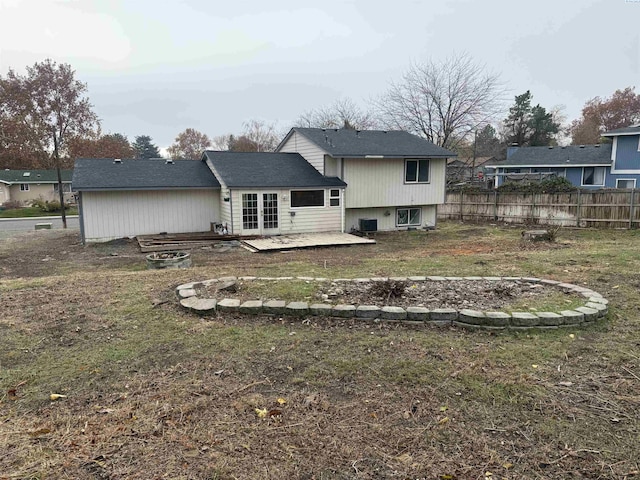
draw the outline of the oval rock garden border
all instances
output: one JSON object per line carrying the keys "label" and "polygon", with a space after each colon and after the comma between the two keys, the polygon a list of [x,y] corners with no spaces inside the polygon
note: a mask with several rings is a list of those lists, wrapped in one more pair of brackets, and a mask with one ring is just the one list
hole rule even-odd
{"label": "oval rock garden border", "polygon": [[557,288],[567,293],[575,293],[585,298],[585,304],[572,310],[564,310],[557,312],[521,312],[483,311],[468,309],[459,310],[448,308],[429,309],[419,306],[405,308],[394,306],[355,305],[318,303],[311,304],[301,301],[287,302],[280,300],[263,301],[257,300],[242,301],[232,298],[226,298],[219,300],[199,297],[196,289],[221,282],[248,281],[256,280],[265,281],[289,281],[293,280],[327,282],[328,278],[300,277],[227,277],[183,284],[176,287],[176,294],[182,307],[199,314],[223,313],[228,312],[255,315],[277,315],[293,317],[317,316],[322,317],[351,318],[374,321],[399,322],[414,324],[454,325],[467,328],[479,328],[491,330],[572,327],[591,323],[608,314],[608,300],[598,293],[588,288],[552,280],[527,277],[454,277],[428,276],[356,278],[352,279],[334,279],[333,282],[353,282],[358,283],[390,281],[430,282],[464,280],[507,281],[517,281],[543,284]]}

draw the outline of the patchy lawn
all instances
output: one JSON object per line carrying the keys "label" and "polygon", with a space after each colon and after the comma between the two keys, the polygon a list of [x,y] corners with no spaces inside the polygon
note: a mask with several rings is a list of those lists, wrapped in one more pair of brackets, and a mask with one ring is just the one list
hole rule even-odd
{"label": "patchy lawn", "polygon": [[[75,234],[62,231],[28,232],[0,242],[0,472],[0,478],[140,479],[289,478],[324,479],[415,478],[536,478],[543,479],[640,477],[640,254],[639,231],[562,230],[555,245],[523,246],[518,228],[451,224],[443,222],[435,232],[379,234],[378,244],[255,255],[239,248],[226,253],[204,250],[193,251],[194,269],[146,272],[143,254],[128,240],[83,248]],[[353,277],[407,275],[534,275],[590,286],[611,300],[609,319],[584,329],[499,333],[314,319],[310,323],[285,318],[220,316],[203,320],[178,308],[172,290],[180,283],[228,275]],[[67,396],[51,401],[51,393]]]}
{"label": "patchy lawn", "polygon": [[[36,207],[23,207],[23,208],[0,210],[0,218],[23,218],[32,217],[55,216],[60,216],[62,211],[52,212],[43,212],[40,208]],[[78,211],[76,207],[66,207],[66,215],[78,215]]]}

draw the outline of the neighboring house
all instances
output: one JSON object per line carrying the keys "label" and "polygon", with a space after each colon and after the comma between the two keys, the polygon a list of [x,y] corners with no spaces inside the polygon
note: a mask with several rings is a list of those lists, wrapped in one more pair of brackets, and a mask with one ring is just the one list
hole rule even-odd
{"label": "neighboring house", "polygon": [[[28,205],[33,201],[39,199],[47,201],[59,201],[57,170],[14,170],[6,169],[0,171],[0,205],[7,201],[18,202],[24,205]],[[61,175],[66,202],[73,202],[74,198],[71,192],[71,183],[73,170],[61,170]]]}
{"label": "neighboring house", "polygon": [[280,152],[297,152],[322,174],[328,176],[336,176],[347,184],[344,195],[345,221],[345,230],[359,229],[363,225],[367,225],[367,229],[390,230],[436,226],[436,205],[444,203],[446,160],[457,155],[421,138],[402,131],[384,131],[337,129],[292,128],[276,149]]}
{"label": "neighboring house", "polygon": [[220,201],[220,185],[206,165],[198,160],[169,161],[158,159],[77,159],[73,175],[73,189],[78,192],[78,202],[82,242],[96,242],[146,234],[209,231],[212,223],[219,221]]}
{"label": "neighboring house", "polygon": [[204,152],[201,161],[77,159],[72,188],[79,193],[80,222],[83,241],[101,241],[121,237],[163,232],[172,233],[206,231],[216,226],[229,233],[244,235],[263,235],[361,230],[392,230],[435,226],[437,205],[444,203],[446,160],[455,154],[408,133],[397,131],[364,131],[337,129],[294,128],[287,134],[274,153]]}
{"label": "neighboring house", "polygon": [[564,177],[577,187],[586,188],[636,188],[640,175],[640,126],[637,125],[608,132],[602,136],[612,138],[612,144],[570,146],[562,147],[509,147],[507,154],[507,159],[485,167],[495,168],[495,187],[499,186],[509,180],[538,179],[550,176],[559,176]]}
{"label": "neighboring house", "polygon": [[449,158],[447,161],[447,184],[484,180],[486,177],[486,172],[484,166],[496,162],[496,157],[477,157],[474,159],[473,157],[467,158],[460,157],[456,158]]}

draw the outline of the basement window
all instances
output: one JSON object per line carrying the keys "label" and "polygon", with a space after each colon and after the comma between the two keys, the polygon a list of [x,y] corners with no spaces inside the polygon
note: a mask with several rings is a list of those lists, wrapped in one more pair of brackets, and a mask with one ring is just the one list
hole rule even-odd
{"label": "basement window", "polygon": [[30,185],[28,184],[20,184],[20,190],[23,191],[29,191],[30,189]]}
{"label": "basement window", "polygon": [[325,194],[324,190],[294,190],[290,191],[291,205],[292,208],[303,207],[324,207],[324,200]]}
{"label": "basement window", "polygon": [[421,226],[421,208],[398,208],[396,211],[396,226],[400,227],[405,226]]}

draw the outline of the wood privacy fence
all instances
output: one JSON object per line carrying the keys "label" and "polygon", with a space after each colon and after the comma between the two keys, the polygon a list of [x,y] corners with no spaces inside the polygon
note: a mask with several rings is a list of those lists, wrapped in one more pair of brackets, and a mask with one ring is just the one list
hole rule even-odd
{"label": "wood privacy fence", "polygon": [[438,219],[457,219],[465,221],[546,224],[569,226],[611,228],[637,228],[640,224],[640,191],[636,189],[602,189],[600,190],[579,190],[568,193],[551,193],[543,194],[521,193],[500,193],[496,191],[479,193],[447,192],[445,204],[438,207]]}

